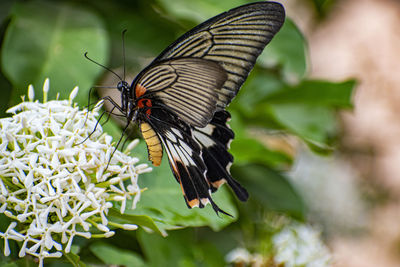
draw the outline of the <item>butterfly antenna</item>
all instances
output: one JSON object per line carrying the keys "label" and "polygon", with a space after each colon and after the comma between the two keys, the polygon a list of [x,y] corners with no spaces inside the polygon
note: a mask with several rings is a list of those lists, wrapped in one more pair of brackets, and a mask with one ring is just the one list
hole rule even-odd
{"label": "butterfly antenna", "polygon": [[[88,57],[88,52],[85,52],[84,54],[85,58],[92,62],[93,63],[107,70],[112,73],[116,76],[122,81],[124,80],[115,72],[109,68],[103,65]],[[124,75],[125,77],[125,72]]]}
{"label": "butterfly antenna", "polygon": [[125,56],[125,34],[127,30],[128,29],[124,29],[122,33],[122,44],[123,60],[123,80],[125,80],[126,69]]}

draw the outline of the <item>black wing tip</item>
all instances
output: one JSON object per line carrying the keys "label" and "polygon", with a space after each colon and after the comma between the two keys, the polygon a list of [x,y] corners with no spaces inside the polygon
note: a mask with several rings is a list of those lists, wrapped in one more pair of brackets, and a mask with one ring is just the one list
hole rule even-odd
{"label": "black wing tip", "polygon": [[[234,218],[234,216],[223,210],[215,203],[211,197],[212,196],[208,196],[207,198],[217,216],[220,217],[220,213],[221,213],[228,216],[232,218]],[[205,207],[207,206],[201,202],[201,200],[196,198],[189,201],[184,195],[184,199],[187,206],[190,209],[197,207],[201,209]],[[196,203],[196,205],[191,204],[193,203]]]}
{"label": "black wing tip", "polygon": [[250,3],[233,8],[226,12],[231,12],[239,9],[244,10],[245,8],[254,9],[255,9],[256,6],[258,10],[260,8],[262,9],[272,11],[276,11],[280,13],[283,13],[283,16],[285,16],[285,9],[282,3],[273,1],[260,1],[262,2],[258,2]]}
{"label": "black wing tip", "polygon": [[231,188],[237,197],[240,201],[245,202],[248,200],[249,196],[249,194],[247,190],[237,181],[229,174],[229,176],[225,178],[227,182],[227,183]]}
{"label": "black wing tip", "polygon": [[248,200],[249,196],[249,194],[246,189],[241,186],[242,185],[238,184],[238,187],[233,187],[231,186],[233,189],[236,195],[240,201],[245,202]]}
{"label": "black wing tip", "polygon": [[285,9],[282,3],[278,2],[270,1],[264,1],[262,2],[258,2],[246,4],[232,9],[229,12],[240,10],[244,11],[247,7],[249,11],[258,10],[263,10],[267,12],[271,15],[274,15],[277,23],[275,31],[278,32],[285,20],[286,14]]}
{"label": "black wing tip", "polygon": [[219,213],[221,213],[228,216],[232,218],[234,218],[234,216],[226,212],[220,208],[219,207],[211,198],[210,196],[209,200],[215,213],[216,213],[218,217],[220,217]]}

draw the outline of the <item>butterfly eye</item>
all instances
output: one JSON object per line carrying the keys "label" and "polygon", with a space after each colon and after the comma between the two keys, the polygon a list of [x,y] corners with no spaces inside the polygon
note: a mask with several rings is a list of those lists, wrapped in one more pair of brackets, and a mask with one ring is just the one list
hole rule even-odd
{"label": "butterfly eye", "polygon": [[117,89],[120,91],[122,91],[123,86],[123,82],[121,80],[117,85]]}
{"label": "butterfly eye", "polygon": [[117,88],[120,92],[121,91],[124,89],[130,88],[129,87],[129,86],[127,82],[125,81],[120,81],[119,83],[118,81]]}

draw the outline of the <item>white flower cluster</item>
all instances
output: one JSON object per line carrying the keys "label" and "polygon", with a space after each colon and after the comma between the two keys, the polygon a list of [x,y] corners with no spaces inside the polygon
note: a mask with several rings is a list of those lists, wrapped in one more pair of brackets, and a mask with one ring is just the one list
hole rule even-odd
{"label": "white flower cluster", "polygon": [[226,257],[226,262],[235,264],[233,266],[249,266],[253,267],[266,266],[299,267],[327,267],[331,266],[331,256],[327,248],[320,239],[320,233],[311,227],[303,224],[293,224],[285,227],[279,232],[272,236],[272,243],[273,251],[267,255],[263,255],[259,253],[251,253],[244,248],[237,248],[228,253]]}
{"label": "white flower cluster", "polygon": [[72,91],[69,100],[46,101],[50,82],[46,80],[43,88],[44,96],[43,103],[34,102],[33,86],[29,86],[28,93],[29,101],[25,101],[7,111],[14,114],[11,118],[0,119],[0,212],[9,218],[10,224],[4,233],[0,231],[0,235],[4,240],[4,255],[8,256],[11,252],[7,240],[15,240],[21,243],[19,257],[29,254],[39,258],[39,265],[43,266],[43,259],[47,257],[62,257],[62,252],[69,253],[75,235],[87,238],[112,236],[114,232],[109,229],[110,226],[131,230],[137,229],[137,225],[114,223],[107,218],[108,210],[116,203],[120,203],[120,212],[124,213],[128,200],[132,199],[132,209],[140,198],[140,189],[137,184],[138,174],[152,170],[145,164],[136,165],[139,159],[128,156],[128,150],[132,149],[139,141],[134,141],[129,145],[125,154],[117,150],[109,160],[115,148],[111,145],[112,137],[102,133],[100,125],[95,128],[99,107],[89,112],[85,110],[81,111],[72,102],[78,91],[77,87]]}
{"label": "white flower cluster", "polygon": [[264,260],[262,256],[260,254],[256,253],[254,254],[250,253],[247,249],[243,248],[235,248],[227,254],[225,260],[229,263],[233,263],[235,267],[236,266],[252,266],[256,267],[261,266],[270,266],[263,264]]}
{"label": "white flower cluster", "polygon": [[326,267],[331,266],[331,254],[320,238],[320,233],[311,227],[303,224],[296,224],[286,227],[278,233],[273,236],[273,244],[276,251],[274,259],[276,263],[286,267]]}

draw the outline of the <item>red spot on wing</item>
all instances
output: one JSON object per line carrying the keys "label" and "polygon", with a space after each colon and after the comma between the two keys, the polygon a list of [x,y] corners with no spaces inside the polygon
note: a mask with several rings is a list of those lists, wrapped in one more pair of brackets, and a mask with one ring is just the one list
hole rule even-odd
{"label": "red spot on wing", "polygon": [[140,108],[148,107],[152,107],[152,103],[150,99],[142,98],[144,99],[140,99],[137,103],[137,106]]}
{"label": "red spot on wing", "polygon": [[140,109],[145,108],[147,108],[147,110],[145,111],[148,117],[151,115],[151,111],[150,107],[152,107],[152,103],[150,99],[142,98],[144,99],[140,99],[137,103],[137,105]]}
{"label": "red spot on wing", "polygon": [[141,109],[142,107],[143,109],[145,105],[144,102],[145,99],[140,99],[137,104],[137,106]]}

